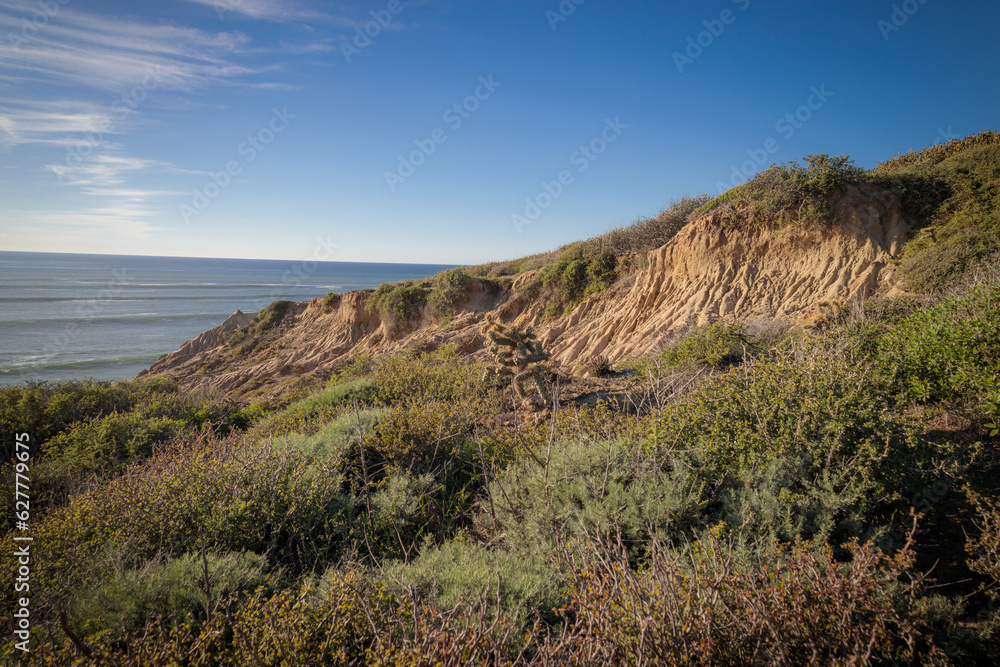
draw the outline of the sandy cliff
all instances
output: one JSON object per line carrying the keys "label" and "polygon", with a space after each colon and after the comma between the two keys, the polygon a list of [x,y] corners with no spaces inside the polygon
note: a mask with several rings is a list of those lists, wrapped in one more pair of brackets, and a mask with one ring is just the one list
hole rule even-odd
{"label": "sandy cliff", "polygon": [[589,298],[566,316],[544,323],[545,294],[527,273],[508,283],[500,294],[491,293],[478,281],[473,281],[460,314],[442,325],[426,308],[403,334],[391,338],[379,316],[368,308],[369,294],[346,294],[335,308],[326,310],[320,299],[293,305],[276,331],[269,332],[265,350],[240,356],[239,349],[227,343],[238,329],[256,333],[251,317],[238,312],[219,327],[197,337],[172,354],[164,355],[147,371],[151,374],[177,377],[188,387],[204,385],[241,390],[271,382],[277,392],[284,381],[310,373],[323,376],[360,353],[388,353],[408,348],[429,349],[444,343],[455,343],[466,354],[482,358],[482,339],[478,332],[484,313],[496,309],[505,321],[522,315],[533,322],[541,340],[557,362],[569,366],[599,353],[617,359],[654,350],[684,330],[723,318],[741,321],[759,318],[806,319],[821,301],[867,297],[886,287],[892,274],[891,261],[900,255],[908,228],[898,202],[886,192],[868,186],[850,187],[834,202],[835,225],[792,225],[779,229],[747,224],[725,229],[712,214],[692,221],[667,244],[648,253],[638,269],[609,289]]}

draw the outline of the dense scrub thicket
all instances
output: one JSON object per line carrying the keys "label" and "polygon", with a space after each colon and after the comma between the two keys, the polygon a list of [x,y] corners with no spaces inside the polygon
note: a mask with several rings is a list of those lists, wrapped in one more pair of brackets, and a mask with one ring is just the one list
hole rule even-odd
{"label": "dense scrub thicket", "polygon": [[[1,393],[5,433],[30,432],[38,439],[31,466],[40,480],[78,465],[89,481],[48,494],[31,522],[33,651],[26,659],[37,664],[214,664],[348,662],[407,664],[507,661],[528,664],[659,661],[673,663],[919,662],[989,664],[997,655],[1000,542],[997,423],[1000,419],[1000,282],[993,276],[936,298],[857,303],[833,315],[824,329],[806,334],[718,323],[629,366],[631,405],[558,406],[547,421],[519,420],[510,390],[483,383],[483,368],[463,362],[455,349],[358,360],[335,376],[324,391],[286,406],[237,407],[178,394],[169,382],[77,383],[6,389]],[[12,607],[13,568],[5,567],[0,587]],[[951,548],[956,531],[968,551]]]}
{"label": "dense scrub thicket", "polygon": [[[184,395],[168,380],[42,384],[0,390],[0,419],[6,451],[2,475],[13,484],[13,433],[31,434],[31,654],[20,653],[8,626],[5,658],[31,664],[71,665],[536,664],[996,664],[1000,657],[1000,271],[988,254],[975,254],[967,266],[938,273],[949,289],[932,294],[852,303],[831,310],[821,326],[806,333],[763,323],[714,323],[647,357],[619,361],[611,378],[607,360],[595,360],[590,380],[615,388],[620,400],[590,406],[565,399],[577,379],[559,378],[546,419],[529,418],[512,388],[450,348],[355,359],[314,394],[283,403],[233,404],[211,394]],[[623,255],[604,265],[601,242],[587,242],[551,256],[536,276],[565,308],[593,286],[611,281]],[[402,327],[415,300],[444,318],[460,307],[467,282],[515,271],[508,265],[456,271],[428,281],[380,288],[376,308],[401,309]],[[809,161],[792,185],[814,199],[815,213],[847,161]],[[993,150],[988,137],[961,150],[938,148],[880,166],[886,174],[941,167],[971,151]],[[686,200],[645,238],[658,239],[700,206],[737,207],[735,194],[727,201]],[[9,548],[0,575],[3,608],[14,609],[16,568]],[[969,211],[981,193],[959,203],[957,167],[947,211]],[[645,242],[613,241],[640,253]],[[970,217],[984,235],[990,225]]]}

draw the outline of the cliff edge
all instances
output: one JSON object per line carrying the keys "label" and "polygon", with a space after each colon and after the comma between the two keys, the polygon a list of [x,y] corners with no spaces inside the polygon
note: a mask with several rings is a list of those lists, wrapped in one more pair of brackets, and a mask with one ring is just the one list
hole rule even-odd
{"label": "cliff edge", "polygon": [[501,282],[498,290],[477,278],[467,282],[457,314],[449,319],[436,317],[428,305],[421,307],[401,330],[384,322],[372,304],[371,293],[346,293],[332,306],[319,299],[288,306],[279,322],[263,329],[260,319],[238,312],[216,328],[204,333],[172,353],[163,356],[143,374],[176,377],[185,387],[210,386],[240,393],[261,387],[279,394],[300,376],[313,375],[321,379],[360,354],[394,353],[405,349],[427,350],[450,342],[471,358],[485,358],[479,329],[486,312],[495,312],[504,322],[519,318],[532,324],[555,361],[568,367],[599,354],[615,360],[654,351],[686,330],[720,320],[778,319],[806,323],[821,302],[866,298],[890,287],[894,260],[900,257],[909,227],[897,197],[872,185],[849,186],[837,193],[832,202],[833,222],[775,225],[726,224],[714,213],[694,218],[666,244],[645,254],[614,285],[585,299],[568,314],[546,320],[547,292],[532,271]]}

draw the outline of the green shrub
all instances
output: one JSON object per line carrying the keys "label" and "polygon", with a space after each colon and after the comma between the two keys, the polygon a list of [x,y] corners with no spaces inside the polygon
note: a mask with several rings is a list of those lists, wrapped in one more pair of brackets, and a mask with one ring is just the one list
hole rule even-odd
{"label": "green shrub", "polygon": [[659,247],[670,241],[691,218],[696,210],[708,201],[708,195],[684,196],[671,203],[662,211],[652,218],[643,218],[627,226],[617,226],[597,237],[585,241],[569,244],[554,251],[537,254],[509,261],[493,262],[468,269],[469,274],[479,277],[493,277],[518,275],[533,269],[552,270],[546,268],[567,258],[567,253],[581,253],[588,256],[604,254],[617,258],[643,253]]}
{"label": "green shrub", "polygon": [[719,486],[716,496],[717,506],[708,521],[724,521],[727,526],[740,526],[755,539],[765,539],[793,543],[806,539],[825,544],[839,544],[854,537],[881,539],[886,531],[885,522],[874,521],[866,510],[869,506],[863,488],[851,484],[850,476],[858,472],[849,465],[833,465],[817,468],[815,459],[808,453],[790,453],[770,460],[759,466],[743,468]]}
{"label": "green shrub", "polygon": [[89,655],[84,655],[70,639],[45,633],[42,627],[32,634],[39,640],[30,654],[39,664],[68,665],[110,664],[134,667],[145,665],[214,665],[236,667],[251,664],[286,665],[326,664],[360,664],[371,661],[370,649],[378,634],[390,635],[396,624],[413,616],[413,606],[351,571],[331,571],[321,582],[309,581],[275,593],[265,587],[250,594],[227,598],[219,612],[206,622],[192,622],[172,617],[154,616],[139,630],[121,637],[106,632],[87,637]]}
{"label": "green shrub", "polygon": [[436,317],[450,317],[458,311],[461,305],[467,298],[469,288],[474,279],[463,269],[457,268],[447,270],[435,276],[433,280],[433,284],[429,299],[432,314]]}
{"label": "green shrub", "polygon": [[907,216],[919,226],[934,225],[908,243],[901,269],[904,285],[909,289],[926,292],[946,287],[972,265],[1000,250],[1000,133],[988,131],[907,154],[880,164],[869,176],[871,181],[899,195]]}
{"label": "green shrub", "polygon": [[[179,392],[176,382],[157,378],[141,381],[106,383],[83,382],[25,386],[6,393],[3,407],[15,431],[32,434],[32,509],[35,516],[65,502],[72,494],[118,474],[128,465],[148,457],[157,446],[164,446],[184,434],[197,430],[209,430],[222,435],[244,428],[262,415],[263,406],[245,406],[219,401],[214,393],[207,391]],[[0,466],[3,475],[12,475],[11,461]],[[4,525],[11,527],[13,520],[9,514]]]}
{"label": "green shrub", "polygon": [[278,435],[288,433],[313,433],[345,412],[350,411],[355,403],[369,407],[374,401],[376,394],[375,382],[367,379],[357,379],[338,383],[309,397],[293,403],[282,410],[259,421],[254,428],[256,433]]}
{"label": "green shrub", "polygon": [[337,307],[340,303],[342,298],[341,294],[333,292],[329,292],[324,297],[322,303],[325,311],[330,311]]}
{"label": "green shrub", "polygon": [[138,569],[124,571],[97,589],[77,592],[67,605],[69,618],[79,634],[89,634],[104,631],[118,637],[123,630],[134,633],[142,629],[150,619],[158,615],[173,615],[183,620],[188,617],[204,619],[208,612],[215,611],[224,598],[236,592],[253,590],[267,582],[264,572],[268,568],[265,559],[253,553],[203,554],[189,553],[162,561],[149,561]]}
{"label": "green shrub", "polygon": [[512,613],[520,610],[537,611],[547,617],[551,617],[553,608],[559,606],[562,590],[554,583],[559,579],[555,568],[543,558],[529,559],[503,548],[487,549],[480,545],[457,539],[448,541],[438,546],[428,546],[412,562],[395,564],[389,570],[387,578],[404,586],[413,586],[421,597],[433,600],[443,608],[450,608],[463,603],[470,604],[485,592],[489,605],[497,605],[496,593],[498,584],[500,597],[499,603],[505,612]]}
{"label": "green shrub", "polygon": [[806,344],[738,367],[701,385],[654,417],[650,439],[662,447],[683,449],[691,454],[693,463],[707,479],[723,479],[792,456],[805,471],[790,492],[797,493],[823,481],[831,484],[836,492],[863,499],[861,508],[870,519],[894,503],[912,497],[915,490],[926,484],[923,471],[931,470],[932,449],[917,437],[917,425],[893,409],[891,381],[870,370],[863,360],[846,358],[842,349],[827,349],[815,344]]}
{"label": "green shrub", "polygon": [[617,257],[645,252],[661,247],[671,240],[690,220],[694,212],[709,201],[708,195],[684,196],[671,203],[662,211],[652,218],[641,219],[628,226],[614,228],[596,238],[596,242],[609,252]]}
{"label": "green shrub", "polygon": [[393,470],[382,479],[370,499],[371,512],[368,517],[367,538],[363,540],[367,553],[376,558],[376,563],[411,557],[418,553],[426,535],[431,535],[441,522],[438,512],[441,495],[441,485],[432,473],[413,474],[407,471]]}
{"label": "green shrub", "polygon": [[[118,477],[72,498],[67,506],[54,509],[33,520],[32,582],[40,593],[32,597],[32,615],[40,621],[51,618],[62,592],[100,588],[108,571],[138,569],[151,558],[178,556],[200,549],[202,539],[209,550],[221,552],[252,552],[266,556],[271,566],[285,568],[292,576],[324,568],[352,548],[350,538],[358,503],[346,486],[346,472],[351,464],[350,451],[343,447],[330,447],[335,452],[325,459],[273,444],[270,439],[254,440],[244,436],[224,439],[210,438],[170,447]],[[0,581],[8,592],[0,594],[4,604],[12,608],[13,568],[0,568]]]}
{"label": "green shrub", "polygon": [[744,360],[745,355],[754,351],[756,346],[749,340],[746,325],[717,322],[694,331],[677,343],[662,351],[659,356],[662,364],[668,367],[674,367],[686,364],[694,364],[719,368],[740,363]]}
{"label": "green shrub", "polygon": [[791,163],[790,168],[794,182],[806,198],[822,201],[826,200],[837,190],[848,184],[856,184],[864,180],[865,170],[854,165],[850,157],[846,155],[832,157],[826,154],[813,154],[805,157],[803,165],[796,162]]}
{"label": "green shrub", "polygon": [[885,555],[869,544],[846,544],[851,556],[850,564],[838,563],[829,547],[814,544],[776,545],[761,549],[759,556],[739,551],[732,540],[711,532],[682,553],[654,543],[649,560],[639,572],[622,564],[620,541],[596,538],[581,546],[560,549],[559,556],[571,602],[561,612],[569,626],[546,652],[553,664],[869,664],[911,664],[919,658],[943,662],[945,655],[928,635],[924,577],[912,572],[916,554],[909,543],[897,554]]}
{"label": "green shrub", "polygon": [[246,340],[248,333],[248,328],[244,328],[236,331],[227,339],[227,346],[231,348],[238,348]]}
{"label": "green shrub", "polygon": [[[41,445],[76,422],[96,418],[116,412],[124,413],[139,405],[168,396],[178,396],[179,389],[176,381],[164,378],[151,378],[125,382],[88,380],[52,383],[30,383],[26,385],[0,388],[0,434],[30,433],[33,446]],[[0,446],[6,460],[13,459],[13,437],[8,437]]]}
{"label": "green shrub", "polygon": [[122,414],[116,412],[106,416],[77,422],[66,431],[46,443],[44,449],[46,459],[57,461],[66,474],[85,476],[96,474],[102,478],[116,474],[130,462],[148,457],[152,453],[154,445],[167,443],[180,433],[185,424],[181,420],[164,417],[146,417],[133,412]]}
{"label": "green shrub", "polygon": [[843,349],[856,358],[876,357],[884,339],[902,320],[927,306],[928,301],[926,297],[906,295],[888,298],[878,297],[844,303],[828,305],[824,321],[818,329],[827,345]]}
{"label": "green shrub", "polygon": [[373,294],[369,303],[371,308],[377,311],[386,327],[387,333],[391,336],[396,336],[403,332],[417,315],[427,300],[428,290],[413,285],[411,281],[404,283],[382,283]]}
{"label": "green shrub", "polygon": [[346,412],[336,419],[323,425],[310,434],[298,433],[287,434],[279,443],[310,461],[324,461],[336,458],[341,461],[350,461],[352,466],[356,465],[362,438],[367,438],[376,425],[385,415],[385,409],[363,409],[356,412],[352,410]]}
{"label": "green shrub", "polygon": [[692,331],[679,340],[657,353],[630,359],[626,366],[644,380],[660,381],[666,375],[680,369],[696,369],[704,367],[714,370],[721,370],[741,363],[745,360],[759,355],[776,342],[763,336],[754,336],[746,324],[725,323],[720,321]]}
{"label": "green shrub", "polygon": [[967,536],[966,549],[970,557],[969,568],[992,581],[986,591],[993,599],[1000,600],[1000,498],[985,497],[969,491],[970,500],[978,515],[975,523],[979,533],[977,537]]}
{"label": "green shrub", "polygon": [[775,165],[757,174],[744,184],[733,188],[703,205],[695,214],[699,216],[714,212],[719,215],[722,224],[729,227],[748,223],[754,225],[780,225],[810,221],[829,222],[831,213],[831,196],[846,185],[862,183],[866,178],[864,170],[855,166],[849,156],[843,155],[832,157],[826,154],[811,154],[804,158],[804,164],[794,161],[784,165]]}
{"label": "green shrub", "polygon": [[486,386],[483,380],[483,369],[480,365],[466,363],[454,345],[443,345],[430,352],[420,354],[408,351],[392,355],[383,355],[375,358],[361,357],[346,367],[342,368],[331,382],[340,382],[360,378],[368,378],[374,383],[376,402],[381,405],[414,404],[430,401],[461,402],[484,397],[486,393]]}
{"label": "green shrub", "polygon": [[990,247],[984,247],[982,234],[974,230],[965,230],[940,243],[919,244],[914,242],[907,245],[901,268],[905,286],[909,289],[917,292],[928,293],[941,290],[956,282],[981,258],[994,249]]}
{"label": "green shrub", "polygon": [[963,138],[953,139],[947,142],[936,144],[926,148],[909,152],[879,163],[873,171],[877,173],[884,173],[893,174],[908,168],[938,164],[957,154],[963,153],[969,149],[1000,144],[1000,132],[990,130]]}
{"label": "green shrub", "polygon": [[371,410],[347,413],[312,436],[290,435],[277,444],[310,464],[300,473],[304,481],[329,473],[330,462],[336,462],[337,470],[343,471],[345,487],[351,490],[358,510],[366,514],[349,528],[350,545],[375,564],[382,560],[415,555],[426,534],[442,539],[451,533],[457,521],[467,513],[475,493],[474,464],[466,451],[457,451],[465,442],[464,419],[458,411],[445,404],[430,404],[424,407]]}
{"label": "green shrub", "polygon": [[543,562],[552,548],[597,529],[620,531],[633,559],[642,558],[652,535],[681,540],[703,525],[706,491],[698,480],[683,469],[673,469],[669,459],[620,443],[578,438],[559,442],[517,462],[501,474],[490,487],[487,506],[477,519],[483,531],[505,534],[507,547],[529,561]]}
{"label": "green shrub", "polygon": [[967,294],[951,298],[909,316],[881,338],[878,363],[884,372],[892,376],[898,389],[908,401],[924,403],[943,403],[948,406],[966,410],[969,414],[995,418],[1000,416],[992,413],[991,402],[1000,399],[1000,285],[980,285],[971,288]]}
{"label": "green shrub", "polygon": [[260,331],[267,331],[276,327],[285,317],[292,302],[285,300],[279,300],[273,302],[259,312],[257,317],[258,321],[257,326]]}
{"label": "green shrub", "polygon": [[391,408],[374,428],[368,444],[371,450],[395,468],[424,471],[432,469],[454,455],[456,450],[464,445],[468,436],[468,429],[475,418],[474,410],[466,405],[437,401],[430,401],[425,403],[398,405]]}
{"label": "green shrub", "polygon": [[608,288],[618,278],[618,258],[595,241],[588,241],[572,245],[567,250],[563,251],[555,261],[545,266],[541,271],[538,279],[543,287],[550,289],[549,304],[546,313],[550,316],[560,316],[592,294]]}

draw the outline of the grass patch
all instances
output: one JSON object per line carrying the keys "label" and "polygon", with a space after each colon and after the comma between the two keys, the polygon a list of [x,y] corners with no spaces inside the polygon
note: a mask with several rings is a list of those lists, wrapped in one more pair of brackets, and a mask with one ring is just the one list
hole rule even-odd
{"label": "grass patch", "polygon": [[260,332],[266,332],[276,327],[285,318],[292,303],[291,301],[283,300],[279,300],[273,302],[258,313],[257,320],[257,327]]}
{"label": "grass patch", "polygon": [[802,163],[794,161],[784,165],[775,165],[757,174],[747,182],[731,189],[701,206],[696,212],[696,217],[714,212],[725,227],[747,224],[760,226],[810,222],[830,223],[832,195],[844,186],[864,182],[865,171],[855,166],[848,155],[832,156],[825,154],[813,154],[805,157]]}
{"label": "grass patch", "polygon": [[363,406],[370,406],[376,397],[375,383],[368,379],[356,379],[335,384],[309,397],[293,403],[282,410],[263,419],[256,425],[255,430],[260,433],[278,435],[289,433],[314,433],[327,423],[349,410],[357,403]]}
{"label": "grass patch", "polygon": [[150,619],[159,615],[170,615],[189,622],[207,618],[224,598],[243,591],[251,591],[269,581],[265,574],[266,560],[253,553],[203,554],[188,553],[162,562],[149,561],[140,568],[123,572],[97,590],[79,592],[68,604],[68,616],[76,621],[80,633],[104,632],[119,638],[122,631],[134,633],[142,629]]}

